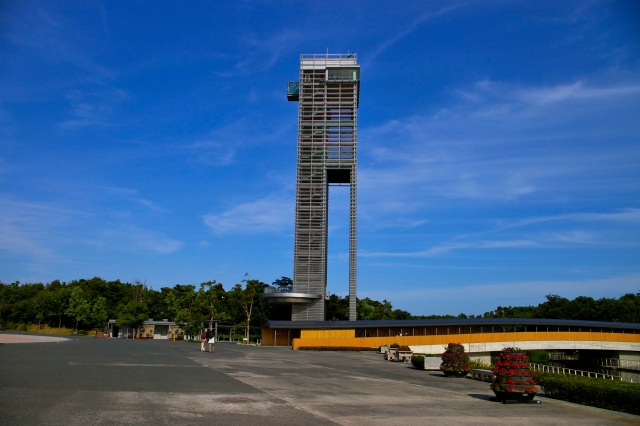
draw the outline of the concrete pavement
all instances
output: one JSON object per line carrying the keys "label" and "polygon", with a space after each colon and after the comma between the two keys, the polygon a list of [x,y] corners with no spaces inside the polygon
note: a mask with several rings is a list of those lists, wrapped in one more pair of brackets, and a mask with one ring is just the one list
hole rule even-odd
{"label": "concrete pavement", "polygon": [[487,383],[464,379],[447,379],[437,372],[419,371],[406,365],[384,361],[381,355],[371,352],[358,353],[293,351],[283,348],[267,348],[218,343],[214,354],[200,353],[197,344],[81,337],[58,343],[0,344],[0,424],[23,425],[145,424],[278,425],[284,424],[307,425],[388,425],[390,421],[401,425],[478,424],[504,425],[530,421],[540,424],[574,425],[640,423],[640,418],[587,407],[546,400],[540,405],[505,405],[488,400],[492,394]]}

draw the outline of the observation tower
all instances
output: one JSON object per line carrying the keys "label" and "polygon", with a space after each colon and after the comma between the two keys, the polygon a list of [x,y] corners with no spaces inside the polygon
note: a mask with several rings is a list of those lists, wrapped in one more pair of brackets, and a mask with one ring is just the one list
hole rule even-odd
{"label": "observation tower", "polygon": [[298,102],[298,128],[293,287],[292,293],[271,294],[263,296],[271,303],[292,303],[292,321],[325,321],[324,305],[327,289],[328,211],[329,185],[350,185],[349,300],[349,320],[356,321],[356,263],[357,163],[356,159],[357,137],[357,110],[359,102],[360,70],[355,53],[342,54],[301,54],[299,81],[288,82],[287,100]]}

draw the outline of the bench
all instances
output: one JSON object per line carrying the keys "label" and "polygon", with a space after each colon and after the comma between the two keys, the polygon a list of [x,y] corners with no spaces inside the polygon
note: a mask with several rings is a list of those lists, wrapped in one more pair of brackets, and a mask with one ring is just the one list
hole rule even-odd
{"label": "bench", "polygon": [[484,381],[491,382],[494,380],[495,376],[491,371],[492,370],[480,369],[473,369],[471,373],[473,379],[478,380]]}

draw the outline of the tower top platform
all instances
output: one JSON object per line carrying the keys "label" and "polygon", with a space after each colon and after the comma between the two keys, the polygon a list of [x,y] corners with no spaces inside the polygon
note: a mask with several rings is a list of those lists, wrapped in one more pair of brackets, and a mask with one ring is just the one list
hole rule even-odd
{"label": "tower top platform", "polygon": [[357,63],[357,53],[349,53],[347,54],[302,54],[300,57],[300,63],[301,69],[306,70],[333,68],[340,67],[360,67]]}

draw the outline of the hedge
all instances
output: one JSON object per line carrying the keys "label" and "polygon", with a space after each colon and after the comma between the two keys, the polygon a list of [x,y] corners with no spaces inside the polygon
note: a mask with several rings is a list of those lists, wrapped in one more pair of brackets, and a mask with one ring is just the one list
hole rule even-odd
{"label": "hedge", "polygon": [[535,378],[543,389],[546,396],[571,402],[635,414],[640,414],[640,384],[596,378],[568,375],[563,375],[547,373],[536,373]]}
{"label": "hedge", "polygon": [[425,356],[421,354],[413,354],[411,358],[411,362],[413,366],[417,369],[424,370],[424,360]]}

